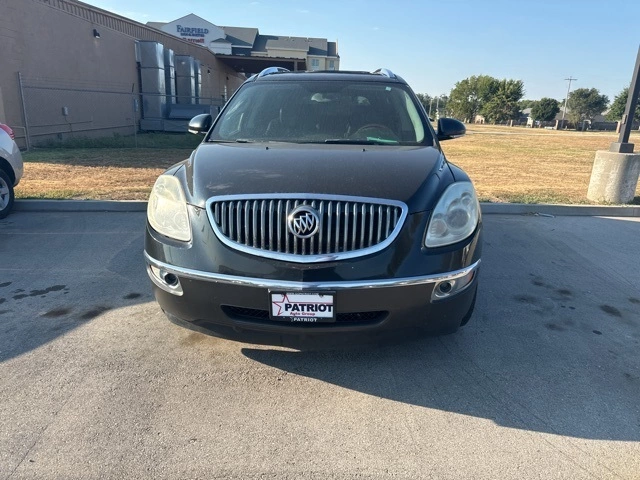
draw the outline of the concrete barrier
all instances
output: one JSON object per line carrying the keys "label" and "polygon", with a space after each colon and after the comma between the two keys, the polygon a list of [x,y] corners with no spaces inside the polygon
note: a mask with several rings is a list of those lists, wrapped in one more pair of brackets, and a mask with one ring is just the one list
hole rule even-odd
{"label": "concrete barrier", "polygon": [[640,154],[611,152],[607,151],[597,151],[594,162],[587,194],[587,198],[592,201],[622,204],[629,203],[634,199],[640,172]]}

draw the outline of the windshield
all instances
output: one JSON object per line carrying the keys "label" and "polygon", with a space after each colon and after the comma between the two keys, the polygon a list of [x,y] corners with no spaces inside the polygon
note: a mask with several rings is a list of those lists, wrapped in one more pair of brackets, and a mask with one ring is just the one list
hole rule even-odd
{"label": "windshield", "polygon": [[409,90],[405,85],[374,82],[334,81],[299,81],[257,82],[245,84],[222,113],[210,135],[209,141],[259,142],[274,141],[301,143],[326,143],[400,145],[432,144],[432,137]]}

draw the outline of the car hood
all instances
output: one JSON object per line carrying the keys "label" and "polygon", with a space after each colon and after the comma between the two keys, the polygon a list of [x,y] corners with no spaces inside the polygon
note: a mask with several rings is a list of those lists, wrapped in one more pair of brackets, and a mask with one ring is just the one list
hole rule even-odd
{"label": "car hood", "polygon": [[407,204],[411,212],[428,210],[443,188],[443,183],[450,184],[450,171],[445,167],[443,154],[436,147],[416,147],[344,145],[287,144],[283,143],[255,144],[210,144],[202,143],[185,163],[184,178],[187,189],[187,201],[196,206],[204,208],[208,199],[215,196],[243,194],[291,193],[347,195],[388,199],[401,201]]}

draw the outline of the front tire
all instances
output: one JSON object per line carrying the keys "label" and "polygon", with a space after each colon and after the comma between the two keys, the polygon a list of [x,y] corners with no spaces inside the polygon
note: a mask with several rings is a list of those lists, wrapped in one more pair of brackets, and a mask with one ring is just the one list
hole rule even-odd
{"label": "front tire", "polygon": [[13,184],[8,175],[4,170],[0,170],[0,219],[5,218],[10,212],[13,206],[15,193],[14,192]]}

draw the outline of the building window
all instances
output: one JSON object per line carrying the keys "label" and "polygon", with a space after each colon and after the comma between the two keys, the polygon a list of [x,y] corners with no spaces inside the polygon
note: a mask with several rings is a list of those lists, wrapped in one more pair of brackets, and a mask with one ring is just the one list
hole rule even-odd
{"label": "building window", "polygon": [[311,59],[311,66],[312,70],[318,70],[319,68],[319,59]]}
{"label": "building window", "polygon": [[329,70],[335,70],[335,62],[334,60],[330,60],[329,63]]}

